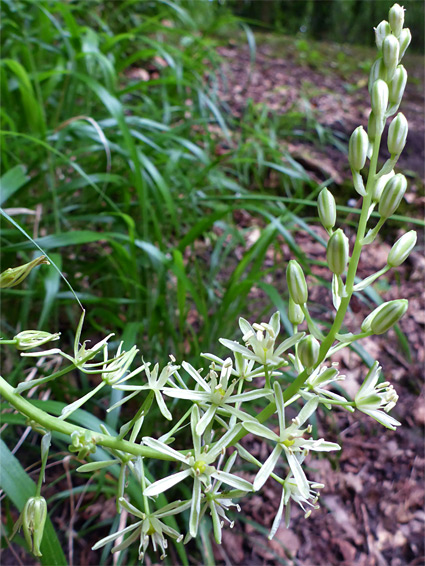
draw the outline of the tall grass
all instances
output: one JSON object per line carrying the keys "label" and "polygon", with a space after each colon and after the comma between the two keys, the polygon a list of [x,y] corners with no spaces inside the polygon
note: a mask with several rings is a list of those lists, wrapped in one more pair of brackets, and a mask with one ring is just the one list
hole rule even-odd
{"label": "tall grass", "polygon": [[[252,202],[249,208],[259,227],[274,220],[248,251],[235,224],[234,213],[253,189],[262,191],[270,169],[278,170],[283,195],[303,197],[305,190],[317,192],[303,168],[288,156],[282,162],[282,150],[273,138],[267,118],[257,120],[255,108],[249,107],[242,131],[223,108],[216,94],[219,59],[210,31],[238,24],[229,14],[208,3],[181,3],[77,2],[4,2],[1,73],[4,108],[2,121],[3,205],[44,250],[55,253],[78,296],[89,309],[88,322],[103,332],[112,328],[120,334],[132,328],[132,337],[142,343],[144,356],[164,358],[166,353],[197,355],[233,324],[234,317],[244,310],[251,289],[262,279],[265,253],[279,231],[286,239],[290,234],[284,226],[293,221],[292,207],[259,201]],[[48,328],[65,315],[74,298],[48,270],[40,271],[25,290],[5,293],[4,308],[11,326],[27,326],[30,322]],[[3,221],[4,266],[14,264],[16,252],[25,259],[32,255],[35,246]],[[21,309],[9,309],[23,292]],[[235,249],[243,256],[241,262],[235,258]]]}

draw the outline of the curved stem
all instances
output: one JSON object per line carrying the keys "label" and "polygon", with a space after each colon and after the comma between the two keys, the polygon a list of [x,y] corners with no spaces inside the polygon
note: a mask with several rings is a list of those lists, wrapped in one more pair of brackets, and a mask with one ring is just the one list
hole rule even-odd
{"label": "curved stem", "polygon": [[165,454],[164,454],[148,447],[143,446],[100,433],[68,422],[53,416],[38,408],[14,391],[4,378],[0,376],[0,395],[22,414],[35,421],[48,430],[59,432],[69,436],[76,431],[82,433],[87,432],[91,433],[96,444],[104,447],[122,451],[133,455],[164,460],[173,460]]}

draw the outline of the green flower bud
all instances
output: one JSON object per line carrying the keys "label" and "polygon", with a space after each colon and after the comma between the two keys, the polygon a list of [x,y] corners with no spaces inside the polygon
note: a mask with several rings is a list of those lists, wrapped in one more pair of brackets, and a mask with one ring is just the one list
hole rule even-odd
{"label": "green flower bud", "polygon": [[412,38],[411,33],[409,28],[406,28],[401,31],[399,38],[399,42],[400,46],[399,51],[399,60],[400,62],[410,44]]}
{"label": "green flower bud", "polygon": [[374,27],[375,33],[375,37],[376,45],[379,51],[382,49],[382,44],[384,40],[391,32],[390,23],[385,20],[383,20],[375,29]]}
{"label": "green flower bud", "polygon": [[399,155],[402,151],[406,143],[407,136],[408,130],[408,124],[407,120],[403,114],[399,113],[392,121],[389,127],[387,143],[388,145],[388,149],[391,155]]}
{"label": "green flower bud", "polygon": [[389,180],[395,175],[394,170],[389,173],[390,174],[384,175],[383,175],[375,182],[375,186],[373,188],[372,197],[372,201],[376,203],[379,202],[384,189]]}
{"label": "green flower bud", "polygon": [[372,110],[377,118],[375,119],[382,121],[384,117],[385,113],[387,109],[389,96],[389,90],[387,84],[382,80],[378,78],[373,85],[371,95],[371,102]]}
{"label": "green flower bud", "polygon": [[399,42],[394,35],[389,35],[384,39],[382,48],[384,64],[387,69],[387,81],[391,80],[394,74],[396,68],[399,62],[399,53],[400,47]]}
{"label": "green flower bud", "polygon": [[289,293],[291,297],[295,304],[301,305],[307,302],[308,296],[308,291],[306,282],[305,277],[303,271],[301,267],[296,260],[290,260],[287,267],[286,276]]}
{"label": "green flower bud", "polygon": [[414,247],[416,243],[417,239],[417,234],[415,230],[411,230],[399,238],[395,243],[388,254],[387,263],[390,267],[397,267],[401,265],[407,258]]}
{"label": "green flower bud", "polygon": [[337,275],[341,275],[345,271],[348,260],[349,252],[349,245],[348,238],[340,228],[333,233],[328,242],[326,254],[328,266],[331,272]]}
{"label": "green flower bud", "polygon": [[43,536],[44,527],[47,516],[47,504],[45,498],[40,496],[35,496],[28,499],[23,511],[22,520],[23,528],[26,541],[33,554],[38,557],[43,555],[40,551],[40,547]]}
{"label": "green flower bud", "polygon": [[373,311],[370,316],[370,329],[373,334],[379,335],[388,331],[392,326],[398,322],[405,313],[408,307],[408,300],[404,299],[390,301],[385,303]]}
{"label": "green flower bud", "polygon": [[386,80],[387,74],[387,70],[382,57],[379,57],[373,64],[370,71],[369,77],[368,90],[371,95],[373,86],[378,79]]}
{"label": "green flower bud", "polygon": [[32,261],[21,266],[14,268],[10,268],[6,270],[0,274],[0,288],[8,288],[13,287],[21,283],[29,274],[33,268],[41,264],[45,264],[49,265],[49,262],[46,258],[46,256],[40,256]]}
{"label": "green flower bud", "polygon": [[374,144],[373,143],[376,137],[378,128],[377,127],[376,117],[372,110],[369,116],[367,129],[368,133],[368,136],[370,143]]}
{"label": "green flower bud", "polygon": [[387,303],[383,303],[375,309],[366,317],[361,325],[361,331],[364,332],[369,332],[371,329],[371,322],[373,318],[377,315],[384,306]]}
{"label": "green flower bud", "polygon": [[403,65],[398,65],[391,80],[389,87],[389,103],[392,107],[394,105],[398,107],[402,99],[407,81],[407,73]]}
{"label": "green flower bud", "polygon": [[320,220],[325,229],[331,229],[335,225],[336,219],[336,205],[335,200],[331,192],[325,187],[318,195],[318,212]]}
{"label": "green flower bud", "polygon": [[302,311],[301,307],[292,300],[292,298],[289,298],[288,315],[289,320],[292,324],[297,326],[301,324],[304,320],[304,314]]}
{"label": "green flower bud", "polygon": [[350,165],[353,170],[358,172],[364,167],[366,160],[369,141],[368,136],[362,126],[360,126],[355,129],[350,138],[349,143],[348,157]]}
{"label": "green flower bud", "polygon": [[403,197],[407,187],[407,181],[403,174],[396,174],[387,183],[380,198],[378,211],[382,218],[389,218],[397,209]]}
{"label": "green flower bud", "polygon": [[319,354],[320,346],[319,342],[312,335],[308,335],[301,340],[298,344],[297,352],[300,360],[303,366],[307,368],[312,368],[317,361]]}
{"label": "green flower bud", "polygon": [[394,35],[398,38],[403,28],[404,22],[404,15],[405,9],[398,4],[394,4],[389,12],[389,24]]}
{"label": "green flower bud", "polygon": [[29,330],[25,331],[22,331],[13,338],[16,342],[16,346],[18,350],[27,350],[43,345],[48,342],[59,339],[60,333],[52,334],[48,332],[35,330]]}

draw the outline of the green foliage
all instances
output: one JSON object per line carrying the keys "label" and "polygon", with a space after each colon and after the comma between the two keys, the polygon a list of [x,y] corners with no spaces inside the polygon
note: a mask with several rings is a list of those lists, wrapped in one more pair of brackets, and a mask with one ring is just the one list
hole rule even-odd
{"label": "green foliage", "polygon": [[[195,11],[188,2],[124,3],[91,3],[36,2],[5,2],[2,39],[2,96],[4,103],[2,157],[4,170],[2,200],[17,224],[34,237],[34,241],[65,267],[67,280],[90,309],[90,322],[103,333],[112,328],[122,333],[130,321],[137,321],[134,335],[144,342],[144,355],[164,358],[164,352],[198,354],[218,339],[217,319],[227,331],[246,303],[250,291],[262,277],[265,254],[277,231],[290,239],[284,225],[295,221],[299,205],[284,205],[257,201],[249,206],[257,225],[274,218],[273,226],[246,251],[233,217],[253,183],[262,192],[272,169],[279,171],[279,190],[288,197],[303,197],[305,189],[315,187],[301,166],[287,155],[284,163],[274,127],[290,133],[303,117],[289,116],[275,121],[251,105],[246,108],[241,130],[218,100],[218,56],[210,33],[238,25],[232,16],[212,3],[198,3]],[[13,308],[16,293],[5,294],[2,305],[11,326],[25,326],[39,314],[38,327],[46,327],[64,313],[62,306],[73,298],[47,270],[31,276],[21,311]],[[16,252],[27,262],[34,247],[2,219],[5,264],[15,265]],[[241,249],[244,258],[235,271],[234,252]],[[75,320],[71,310],[67,311],[71,326]],[[217,279],[217,272],[231,274]]]}

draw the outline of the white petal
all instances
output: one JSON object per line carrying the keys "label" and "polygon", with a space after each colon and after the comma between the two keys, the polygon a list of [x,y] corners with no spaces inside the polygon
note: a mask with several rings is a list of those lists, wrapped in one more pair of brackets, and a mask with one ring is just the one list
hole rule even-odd
{"label": "white petal", "polygon": [[277,513],[273,522],[271,530],[268,536],[269,541],[273,538],[277,531],[281,523],[284,506],[284,502],[285,490],[283,489],[279,507]]}
{"label": "white petal", "polygon": [[274,353],[275,356],[279,356],[284,352],[300,341],[304,336],[306,334],[303,332],[301,332],[294,335],[287,339],[279,345],[276,349]]}
{"label": "white petal", "polygon": [[252,356],[252,352],[249,349],[235,341],[230,340],[221,338],[219,340],[220,343],[232,351],[241,353],[244,356],[248,356],[248,355]]}
{"label": "white petal", "polygon": [[250,420],[243,422],[243,427],[249,432],[256,435],[270,440],[278,443],[280,439],[278,435],[263,425],[256,421]]}
{"label": "white petal", "polygon": [[201,484],[199,478],[195,476],[194,481],[193,489],[191,510],[189,524],[189,530],[190,534],[194,539],[197,535],[200,511],[201,493]]}
{"label": "white petal", "polygon": [[199,372],[188,363],[183,361],[182,366],[193,378],[206,392],[210,392],[210,388],[206,382],[202,377]]}
{"label": "white petal", "polygon": [[298,460],[295,455],[288,450],[285,450],[287,459],[295,480],[295,481],[300,492],[303,497],[307,498],[309,493],[309,487],[307,479]]}
{"label": "white petal", "polygon": [[254,490],[257,491],[262,487],[269,477],[273,471],[282,451],[282,447],[280,445],[276,445],[274,449],[257,474],[254,481]]}
{"label": "white petal", "polygon": [[177,451],[171,447],[160,441],[149,437],[143,437],[143,444],[164,454],[171,457],[174,460],[180,461],[186,463],[185,457]]}
{"label": "white petal", "polygon": [[236,475],[219,470],[217,470],[210,475],[220,481],[237,489],[243,490],[244,491],[249,492],[253,491],[253,487],[251,483],[244,479],[237,476]]}
{"label": "white petal", "polygon": [[191,470],[187,469],[157,481],[153,483],[144,490],[144,495],[149,496],[155,496],[159,494],[164,492],[183,480],[191,474]]}

